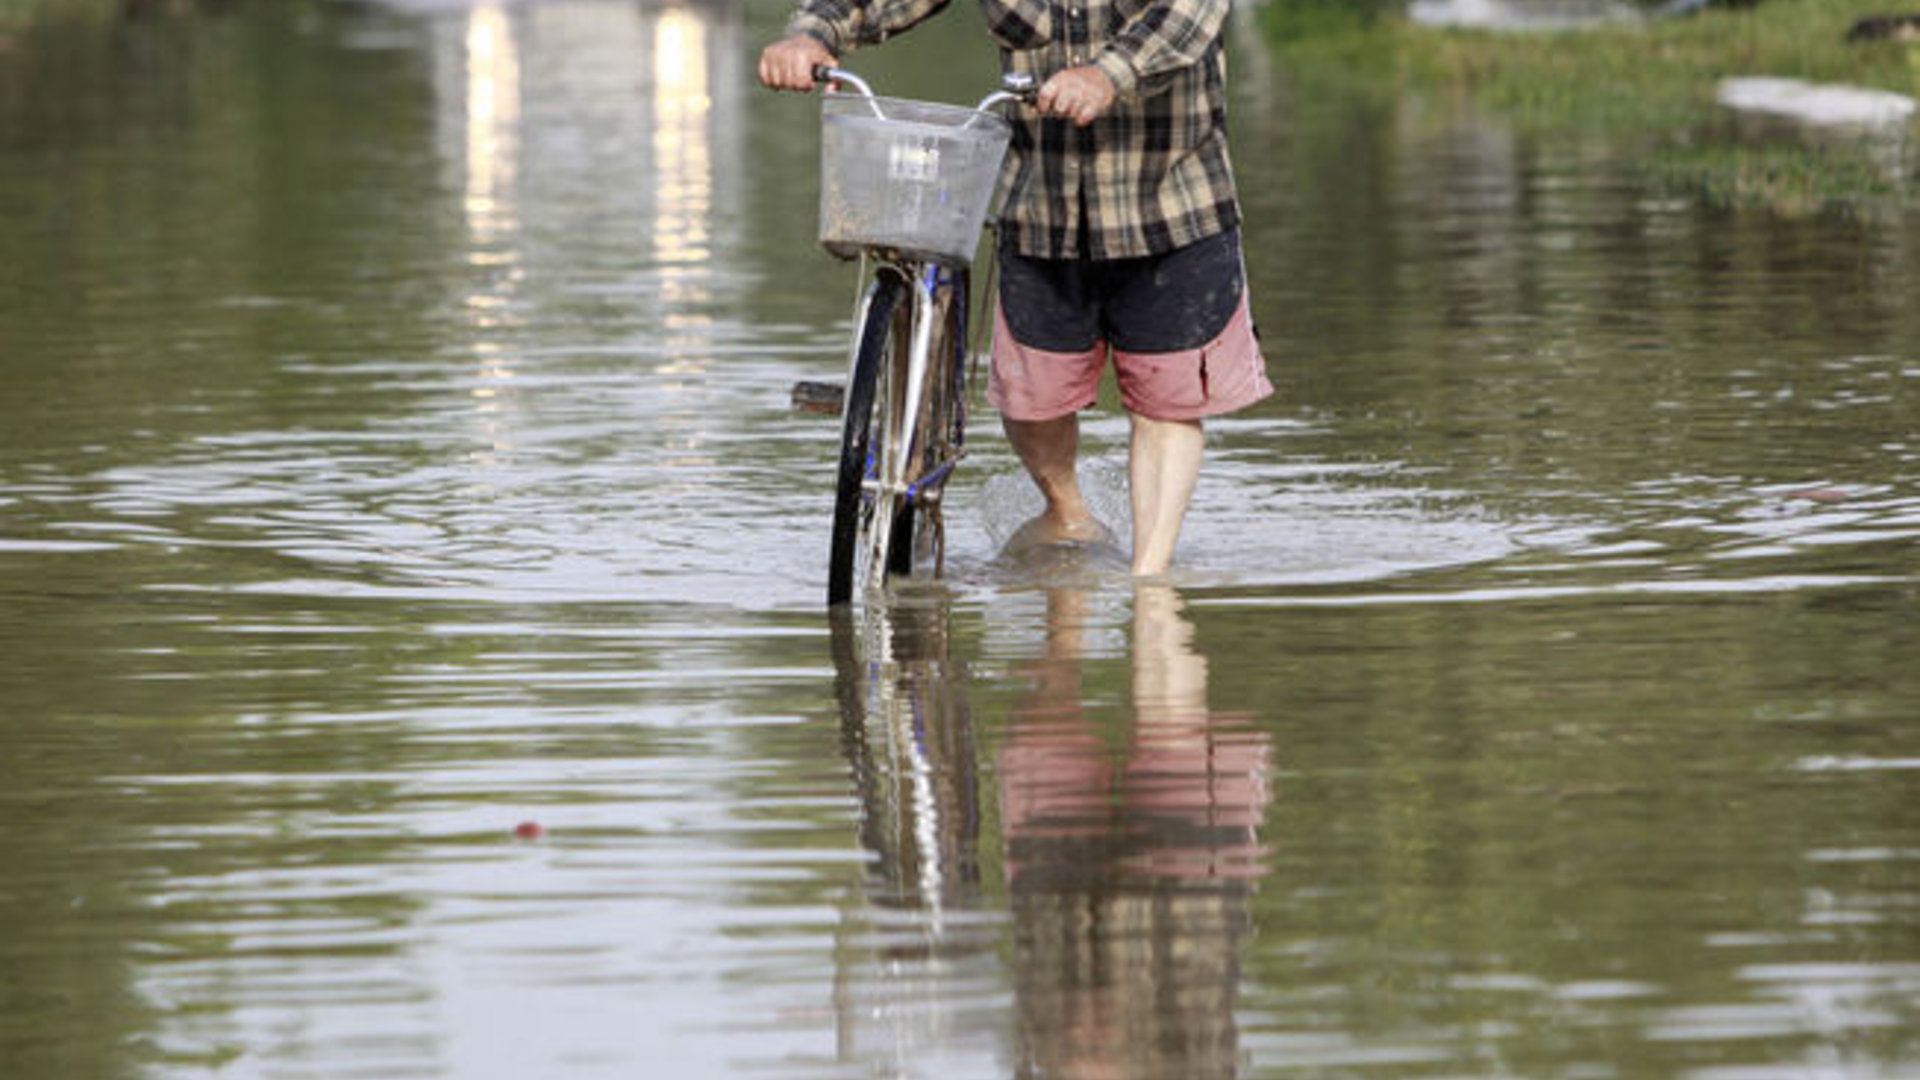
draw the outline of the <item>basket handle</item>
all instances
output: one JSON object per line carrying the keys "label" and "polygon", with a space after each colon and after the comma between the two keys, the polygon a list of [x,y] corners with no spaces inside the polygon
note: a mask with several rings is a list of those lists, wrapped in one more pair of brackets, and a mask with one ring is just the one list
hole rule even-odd
{"label": "basket handle", "polygon": [[823,64],[814,66],[813,74],[816,84],[837,86],[842,85],[851,86],[865,98],[874,116],[878,119],[885,120],[885,115],[870,85],[862,78],[847,70]]}

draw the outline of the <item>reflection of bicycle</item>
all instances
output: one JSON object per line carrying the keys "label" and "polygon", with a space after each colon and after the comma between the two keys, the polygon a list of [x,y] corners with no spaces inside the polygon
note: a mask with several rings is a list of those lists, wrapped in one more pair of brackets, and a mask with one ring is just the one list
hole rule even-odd
{"label": "reflection of bicycle", "polygon": [[908,1078],[999,1074],[1007,1058],[1005,1006],[999,994],[980,991],[1007,983],[1002,956],[1003,930],[983,881],[983,837],[991,834],[990,785],[983,785],[965,663],[954,655],[947,603],[907,603],[855,610],[842,606],[828,613],[842,743],[859,802],[859,844],[868,853],[861,887],[844,900],[833,945],[836,1049],[848,1075]]}
{"label": "reflection of bicycle", "polygon": [[829,560],[828,603],[834,606],[871,593],[887,576],[910,573],[916,564],[940,571],[945,550],[940,494],[963,453],[969,381],[967,335],[969,269],[1012,131],[1006,121],[989,110],[1007,101],[1031,97],[1031,79],[1015,76],[974,108],[876,97],[864,81],[840,69],[821,68],[815,77],[858,90],[823,99],[820,240],[836,255],[862,258],[862,280],[873,270],[860,302],[841,410],[842,434]]}
{"label": "reflection of bicycle", "polygon": [[979,761],[964,665],[952,657],[946,604],[892,606],[864,614],[840,610],[829,615],[843,743],[862,802],[861,841],[874,854],[869,894],[878,906],[920,913],[935,934],[946,909],[978,903],[980,886],[979,852],[983,817],[978,786]]}

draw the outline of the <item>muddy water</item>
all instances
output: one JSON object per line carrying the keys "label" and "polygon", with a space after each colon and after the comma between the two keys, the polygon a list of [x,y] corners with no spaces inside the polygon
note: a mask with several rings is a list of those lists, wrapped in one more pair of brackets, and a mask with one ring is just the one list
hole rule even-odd
{"label": "muddy water", "polygon": [[[812,246],[816,121],[810,102],[754,92],[747,75],[778,9],[559,3],[398,10],[321,2],[20,38],[0,58],[0,770],[0,1073],[14,1078],[244,1076],[1685,1076],[1716,1080],[1920,1075],[1920,227],[1722,216],[1635,186],[1606,145],[1523,141],[1459,109],[1303,87],[1237,39],[1235,149],[1247,196],[1250,273],[1279,395],[1215,427],[1175,581],[1137,589],[1106,563],[1007,563],[994,550],[1029,504],[989,417],[952,494],[952,572],[867,623],[832,624],[818,612],[832,424],[788,409],[790,384],[838,372],[852,280]],[[966,101],[992,71],[966,12],[857,61],[896,94]],[[1107,409],[1088,416],[1089,484],[1117,517],[1125,424]]]}

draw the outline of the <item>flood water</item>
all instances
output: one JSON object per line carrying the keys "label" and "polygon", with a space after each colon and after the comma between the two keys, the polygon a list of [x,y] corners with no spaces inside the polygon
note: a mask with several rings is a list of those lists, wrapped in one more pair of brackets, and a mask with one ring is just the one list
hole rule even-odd
{"label": "flood water", "polygon": [[[0,1077],[140,1077],[1477,1077],[1920,1078],[1920,219],[1855,223],[1719,213],[1638,185],[1620,149],[1578,138],[1525,140],[1460,106],[1303,85],[1237,34],[1234,134],[1255,299],[1278,395],[1210,428],[1209,459],[1171,583],[1136,586],[1108,563],[1033,565],[995,557],[1029,500],[988,412],[950,495],[951,571],[863,620],[831,623],[820,610],[834,423],[788,407],[793,382],[838,376],[852,299],[851,271],[814,248],[817,105],[750,86],[753,55],[784,19],[781,7],[577,2],[505,6],[251,3],[214,15],[16,37],[0,65]],[[995,71],[969,9],[852,62],[895,94],[971,101]],[[1124,420],[1109,407],[1087,416],[1088,483],[1106,508],[1123,509]]]}

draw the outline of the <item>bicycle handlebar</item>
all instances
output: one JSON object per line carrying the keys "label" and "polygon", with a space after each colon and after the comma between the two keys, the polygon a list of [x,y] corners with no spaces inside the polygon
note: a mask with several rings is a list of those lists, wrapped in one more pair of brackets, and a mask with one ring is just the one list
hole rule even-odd
{"label": "bicycle handlebar", "polygon": [[1002,78],[1002,88],[986,97],[976,107],[976,111],[985,111],[1005,102],[1016,101],[1028,105],[1036,104],[1040,86],[1034,75],[1023,73],[1005,73]]}
{"label": "bicycle handlebar", "polygon": [[[974,110],[983,112],[1007,102],[1016,101],[1032,105],[1038,96],[1038,82],[1031,74],[1009,73],[1002,77],[1002,87],[981,100]],[[828,65],[816,65],[812,73],[816,84],[834,84],[850,86],[864,97],[873,98],[876,94],[865,80],[849,71]]]}
{"label": "bicycle handlebar", "polygon": [[838,84],[851,86],[863,96],[870,98],[876,96],[870,85],[862,78],[849,71],[827,65],[816,65],[813,70],[813,76],[816,84]]}

